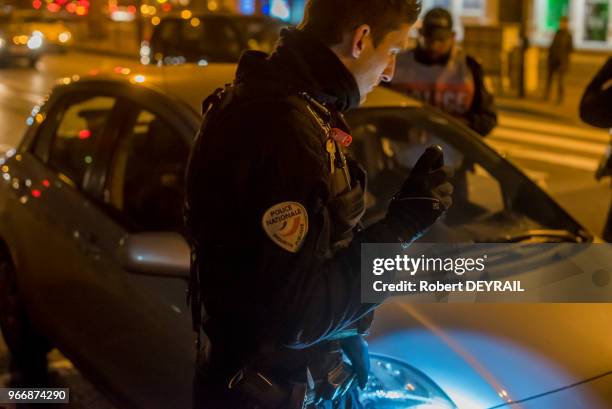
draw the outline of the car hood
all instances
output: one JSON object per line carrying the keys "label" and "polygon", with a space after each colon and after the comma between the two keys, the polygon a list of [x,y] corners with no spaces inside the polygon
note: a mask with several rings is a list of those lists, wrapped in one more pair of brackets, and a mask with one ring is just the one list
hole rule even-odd
{"label": "car hood", "polygon": [[[395,299],[386,303],[377,311],[370,339],[371,350],[401,359],[420,369],[438,383],[460,408],[491,408],[508,402],[529,399],[528,403],[512,407],[561,407],[548,403],[538,406],[533,402],[551,400],[550,392],[557,391],[560,397],[567,393],[568,386],[577,385],[573,390],[586,405],[575,407],[596,408],[610,407],[612,396],[599,392],[612,390],[612,305],[606,304],[411,304]],[[578,384],[592,379],[593,388]]]}

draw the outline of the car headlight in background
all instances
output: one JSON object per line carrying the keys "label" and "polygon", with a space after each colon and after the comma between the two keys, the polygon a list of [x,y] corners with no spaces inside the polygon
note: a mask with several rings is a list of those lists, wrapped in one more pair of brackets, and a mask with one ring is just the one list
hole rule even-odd
{"label": "car headlight in background", "polygon": [[34,50],[38,49],[42,46],[43,42],[43,34],[39,31],[34,31],[30,37],[27,41],[27,47],[32,50]]}
{"label": "car headlight in background", "polygon": [[58,35],[58,38],[59,42],[64,43],[68,42],[71,38],[71,33],[68,31],[64,31]]}
{"label": "car headlight in background", "polygon": [[423,373],[404,362],[390,357],[373,353],[370,357],[371,363],[371,370],[366,388],[360,392],[359,400],[366,409],[457,409],[456,405],[436,383]]}

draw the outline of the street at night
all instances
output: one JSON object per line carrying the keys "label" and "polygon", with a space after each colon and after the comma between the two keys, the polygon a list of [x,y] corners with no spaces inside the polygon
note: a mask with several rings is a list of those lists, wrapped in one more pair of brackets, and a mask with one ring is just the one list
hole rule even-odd
{"label": "street at night", "polygon": [[[372,3],[365,0],[138,0],[0,0],[0,399],[0,408],[147,409],[331,409],[436,409],[608,409],[612,407],[612,337],[611,150],[612,0],[397,0]],[[17,388],[68,388],[70,403],[15,403]]]}

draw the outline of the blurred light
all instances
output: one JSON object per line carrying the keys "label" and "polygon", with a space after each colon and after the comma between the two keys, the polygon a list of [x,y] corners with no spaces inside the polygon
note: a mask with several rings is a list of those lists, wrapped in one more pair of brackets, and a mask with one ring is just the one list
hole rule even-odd
{"label": "blurred light", "polygon": [[73,75],[71,79],[75,82],[80,80],[80,76],[78,75]]}
{"label": "blurred light", "polygon": [[6,173],[10,171],[10,169],[8,165],[4,165],[0,168],[3,173]]}
{"label": "blurred light", "polygon": [[155,6],[149,6],[148,9],[148,13],[151,15],[155,15],[157,12],[157,10]]}
{"label": "blurred light", "polygon": [[0,38],[0,49],[4,48],[6,41],[5,42],[4,38]]}
{"label": "blurred light", "polygon": [[3,177],[5,181],[10,181],[10,174],[6,173],[2,175],[4,176]]}
{"label": "blurred light", "polygon": [[51,187],[50,186],[50,181],[46,179],[42,181],[42,185],[47,188]]}
{"label": "blurred light", "polygon": [[26,120],[26,125],[30,126],[33,125],[34,121],[34,118],[32,117],[28,117]]}
{"label": "blurred light", "polygon": [[39,35],[35,33],[40,33],[40,31],[35,31],[32,35],[28,41],[28,48],[31,50],[38,50],[41,46],[42,48],[42,34]]}
{"label": "blurred light", "polygon": [[146,65],[150,64],[151,61],[150,57],[146,56],[142,56],[140,60],[141,64]]}
{"label": "blurred light", "polygon": [[42,114],[38,114],[35,116],[35,120],[37,123],[41,123],[43,121],[44,117]]}
{"label": "blurred light", "polygon": [[88,139],[91,135],[91,131],[88,129],[83,129],[78,132],[78,136],[80,140]]}
{"label": "blurred light", "polygon": [[30,179],[26,179],[25,182],[24,181],[26,187],[31,187],[32,183]]}
{"label": "blurred light", "polygon": [[12,148],[6,152],[5,156],[8,158],[10,158],[16,154],[16,149]]}
{"label": "blurred light", "polygon": [[36,198],[40,198],[41,196],[41,191],[37,189],[33,189],[31,192],[31,195]]}
{"label": "blurred light", "polygon": [[61,7],[59,4],[55,3],[49,3],[47,6],[47,10],[52,13],[57,13],[59,10],[60,12]]}
{"label": "blurred light", "polygon": [[87,14],[87,8],[81,5],[80,5],[76,7],[76,14],[80,16],[83,16]]}
{"label": "blurred light", "polygon": [[167,2],[167,0],[158,0],[156,1],[160,4],[163,4]]}
{"label": "blurred light", "polygon": [[114,71],[116,74],[120,74],[122,69],[124,68],[120,66],[116,66],[114,67]]}
{"label": "blurred light", "polygon": [[120,73],[124,75],[129,75],[131,72],[130,68],[129,68],[126,67],[121,69]]}
{"label": "blurred light", "polygon": [[208,9],[213,12],[217,10],[219,6],[218,7],[218,3],[214,0],[209,0],[208,5]]}
{"label": "blurred light", "polygon": [[286,0],[272,0],[270,11],[271,16],[279,18],[283,20],[288,20],[290,16],[289,8]]}
{"label": "blurred light", "polygon": [[162,10],[165,12],[170,12],[172,9],[172,7],[170,3],[164,3],[162,6]]}
{"label": "blurred light", "polygon": [[140,54],[143,57],[150,57],[151,51],[151,49],[148,42],[144,41],[141,43]]}
{"label": "blurred light", "polygon": [[148,6],[143,4],[142,6],[141,4],[140,10],[141,14],[146,15],[148,14]]}
{"label": "blurred light", "polygon": [[137,83],[144,83],[146,79],[143,75],[137,75],[132,79]]}
{"label": "blurred light", "polygon": [[33,8],[36,9],[40,9],[42,5],[42,2],[39,0],[34,0],[32,3]]}
{"label": "blurred light", "polygon": [[86,164],[91,164],[93,161],[92,157],[90,155],[86,155],[88,156],[85,156],[84,160]]}
{"label": "blurred light", "polygon": [[20,199],[20,203],[22,204],[26,204],[28,201],[29,200],[27,196],[21,196]]}
{"label": "blurred light", "polygon": [[15,157],[15,160],[19,162],[22,160],[22,156],[21,154],[17,154]]}
{"label": "blurred light", "polygon": [[135,20],[135,14],[131,12],[124,10],[117,10],[111,13],[111,20],[118,22],[130,22]]}
{"label": "blurred light", "polygon": [[208,61],[204,59],[202,59],[198,61],[197,65],[200,66],[206,66],[208,65]]}
{"label": "blurred light", "polygon": [[93,76],[97,76],[99,74],[99,70],[97,69],[93,69],[89,71],[89,75]]}
{"label": "blurred light", "polygon": [[155,52],[154,59],[157,61],[161,61],[163,58],[163,54],[159,52],[157,52],[156,54]]}
{"label": "blurred light", "polygon": [[190,19],[192,16],[192,12],[189,10],[183,10],[181,13],[181,17],[184,19]]}
{"label": "blurred light", "polygon": [[65,43],[69,41],[71,38],[71,33],[67,31],[66,31],[59,34],[58,38],[61,43]]}
{"label": "blurred light", "polygon": [[196,17],[195,17],[190,20],[190,22],[191,26],[196,27],[198,27],[200,24],[200,19]]}
{"label": "blurred light", "polygon": [[[77,6],[75,3],[68,3],[65,7],[66,11],[68,11],[70,13],[75,13]],[[112,15],[112,12],[111,13]]]}
{"label": "blurred light", "polygon": [[157,26],[161,21],[160,17],[154,16],[151,20],[152,25]]}
{"label": "blurred light", "polygon": [[240,2],[240,6],[239,6],[241,14],[254,14],[255,12],[255,0],[242,0]]}

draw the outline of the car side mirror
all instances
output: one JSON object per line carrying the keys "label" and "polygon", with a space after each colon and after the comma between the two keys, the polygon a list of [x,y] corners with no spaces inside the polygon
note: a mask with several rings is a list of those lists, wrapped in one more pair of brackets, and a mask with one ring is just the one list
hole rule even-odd
{"label": "car side mirror", "polygon": [[119,252],[121,263],[124,269],[131,273],[155,276],[183,278],[188,279],[190,268],[190,248],[184,237],[177,233],[170,233],[163,232],[159,233],[138,233],[129,235],[121,240]]}

